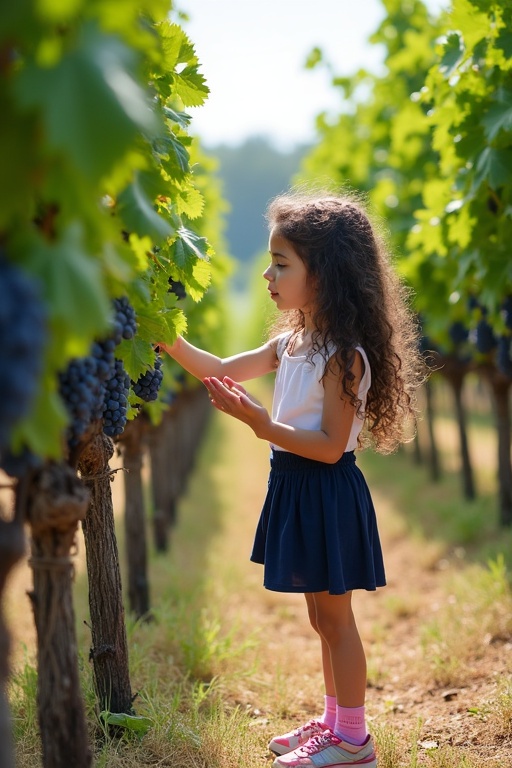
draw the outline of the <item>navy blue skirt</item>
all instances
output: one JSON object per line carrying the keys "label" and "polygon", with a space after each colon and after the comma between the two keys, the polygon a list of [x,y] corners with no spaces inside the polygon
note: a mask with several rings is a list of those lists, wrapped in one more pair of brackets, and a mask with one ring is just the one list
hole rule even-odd
{"label": "navy blue skirt", "polygon": [[346,452],[335,465],[308,459],[285,451],[273,451],[267,493],[256,532],[251,560],[264,565],[264,586],[270,590],[282,592],[314,592],[327,591],[332,594],[341,594],[354,589],[374,590],[386,583],[382,554],[375,513],[369,490],[363,475],[357,466],[354,452]]}

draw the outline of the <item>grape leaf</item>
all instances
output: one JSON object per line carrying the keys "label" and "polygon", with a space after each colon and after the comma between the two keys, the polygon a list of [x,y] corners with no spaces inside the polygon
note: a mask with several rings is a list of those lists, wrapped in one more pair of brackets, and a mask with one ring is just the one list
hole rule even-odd
{"label": "grape leaf", "polygon": [[64,232],[62,238],[54,243],[38,240],[31,251],[27,254],[27,263],[32,273],[40,278],[44,293],[51,317],[65,325],[71,334],[75,334],[80,338],[92,337],[105,331],[108,327],[110,316],[110,302],[102,278],[100,263],[91,257],[84,248],[82,227],[78,222],[68,226]]}
{"label": "grape leaf", "polygon": [[131,73],[135,65],[135,55],[119,39],[102,34],[90,23],[85,26],[76,46],[65,55],[56,66],[43,69],[30,62],[20,74],[16,86],[20,100],[26,107],[37,107],[41,109],[50,147],[67,153],[85,175],[95,180],[106,174],[123,155],[140,130],[152,136],[158,129],[156,115],[146,95]]}
{"label": "grape leaf", "polygon": [[147,196],[138,177],[134,176],[133,180],[118,197],[116,209],[126,228],[130,232],[135,232],[139,237],[150,236],[155,243],[159,243],[175,233],[168,219],[164,219],[156,210],[152,202]]}
{"label": "grape leaf", "polygon": [[190,259],[207,259],[208,244],[205,238],[182,226],[177,233],[178,236],[174,245],[174,257],[176,264],[180,267],[184,267]]}
{"label": "grape leaf", "polygon": [[485,127],[486,137],[491,142],[498,136],[501,131],[512,132],[512,93],[508,90],[502,90],[497,95],[497,99],[484,116],[482,122]]}
{"label": "grape leaf", "polygon": [[174,86],[176,94],[181,98],[185,106],[199,106],[203,104],[209,92],[205,79],[198,69],[197,65],[188,66],[179,73],[174,74]]}
{"label": "grape leaf", "polygon": [[462,34],[456,31],[448,32],[444,45],[444,53],[438,68],[443,74],[445,78],[449,79],[464,56],[465,50]]}
{"label": "grape leaf", "polygon": [[476,165],[476,171],[473,185],[473,189],[478,188],[485,180],[492,189],[496,190],[502,186],[509,184],[512,174],[512,148],[500,149],[495,149],[491,147],[487,147],[482,152]]}
{"label": "grape leaf", "polygon": [[149,718],[142,716],[131,715],[123,713],[114,713],[103,711],[99,715],[106,724],[121,727],[139,734],[143,736],[154,723]]}
{"label": "grape leaf", "polygon": [[140,337],[152,344],[159,342],[172,343],[178,334],[183,332],[186,326],[186,322],[182,322],[184,317],[182,311],[178,309],[168,309],[155,313],[150,313],[149,308],[144,310],[137,309],[137,317],[139,324],[138,333]]}
{"label": "grape leaf", "polygon": [[135,381],[150,367],[154,364],[154,352],[152,344],[137,334],[132,340],[123,340],[120,345],[116,348],[116,356],[123,361],[127,372],[131,379]]}

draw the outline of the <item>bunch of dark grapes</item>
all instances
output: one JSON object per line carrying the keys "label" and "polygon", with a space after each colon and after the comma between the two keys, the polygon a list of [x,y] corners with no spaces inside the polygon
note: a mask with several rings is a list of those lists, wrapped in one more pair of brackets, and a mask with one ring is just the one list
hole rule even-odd
{"label": "bunch of dark grapes", "polygon": [[147,402],[153,401],[158,398],[158,392],[163,378],[162,363],[161,357],[157,355],[155,361],[154,368],[150,368],[138,378],[137,382],[132,382],[132,387],[135,394],[143,400]]}
{"label": "bunch of dark grapes", "polygon": [[7,262],[0,249],[0,348],[1,352],[0,373],[0,452],[4,452],[10,443],[12,430],[21,419],[26,416],[34,399],[42,369],[43,353],[46,337],[46,314],[37,285],[32,279],[13,265]]}
{"label": "bunch of dark grapes", "polygon": [[113,338],[116,345],[120,344],[123,339],[132,339],[136,332],[137,328],[135,312],[127,297],[125,296],[113,300],[114,314]]}
{"label": "bunch of dark grapes", "polygon": [[106,388],[106,382],[111,376],[114,370],[115,360],[114,351],[116,345],[114,339],[110,338],[99,342],[94,342],[91,350],[91,354],[96,363],[96,372],[100,387],[100,391],[98,399],[92,411],[91,415],[92,421],[103,418],[103,413]]}
{"label": "bunch of dark grapes", "polygon": [[59,393],[64,402],[70,418],[70,422],[68,426],[68,442],[71,447],[77,446],[93,420],[99,417],[98,415],[101,411],[104,397],[104,385],[98,376],[98,364],[96,358],[91,355],[86,357],[72,359],[65,371],[59,374]]}
{"label": "bunch of dark grapes", "polygon": [[184,287],[181,281],[176,281],[172,278],[168,278],[169,288],[169,292],[174,294],[177,298],[177,300],[181,300],[186,298],[186,292]]}
{"label": "bunch of dark grapes", "polygon": [[449,335],[452,342],[454,346],[458,346],[464,343],[468,340],[469,334],[469,330],[465,326],[463,322],[459,321],[454,321],[449,328]]}
{"label": "bunch of dark grapes", "polygon": [[477,325],[476,332],[475,343],[478,351],[483,354],[488,354],[496,347],[497,341],[491,326],[485,319],[480,319]]}
{"label": "bunch of dark grapes", "polygon": [[103,431],[108,436],[113,437],[122,433],[126,423],[126,416],[130,383],[130,378],[125,369],[122,361],[116,358],[112,375],[107,381],[105,385],[105,393],[103,413]]}
{"label": "bunch of dark grapes", "polygon": [[5,471],[9,476],[20,479],[29,472],[42,466],[43,460],[38,456],[33,453],[25,446],[20,452],[15,454],[9,448],[1,453],[0,462],[1,469]]}

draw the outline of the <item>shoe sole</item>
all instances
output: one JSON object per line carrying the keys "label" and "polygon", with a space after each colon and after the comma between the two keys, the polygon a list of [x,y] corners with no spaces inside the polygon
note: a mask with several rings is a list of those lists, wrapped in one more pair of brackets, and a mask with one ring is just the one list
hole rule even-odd
{"label": "shoe sole", "polygon": [[[350,766],[362,766],[362,768],[378,768],[377,760],[375,756],[374,756],[365,761],[361,761],[354,763],[342,763],[330,764],[325,768],[350,768]],[[272,765],[272,768],[285,768],[285,766],[277,760],[275,760]]]}
{"label": "shoe sole", "polygon": [[288,748],[283,745],[280,745],[272,741],[268,746],[269,751],[273,753],[278,756],[282,756],[294,750]]}

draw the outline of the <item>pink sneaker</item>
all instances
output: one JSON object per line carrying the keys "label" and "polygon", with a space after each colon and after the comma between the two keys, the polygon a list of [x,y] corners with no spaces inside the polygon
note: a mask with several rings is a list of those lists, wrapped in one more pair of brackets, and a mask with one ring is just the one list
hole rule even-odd
{"label": "pink sneaker", "polygon": [[280,736],[276,736],[269,744],[269,750],[273,752],[277,755],[283,755],[292,751],[303,745],[312,737],[323,733],[326,729],[326,725],[317,720],[311,720],[295,730]]}
{"label": "pink sneaker", "polygon": [[368,736],[363,745],[359,746],[354,745],[339,739],[332,731],[326,730],[320,735],[314,736],[307,742],[293,751],[275,759],[272,768],[345,768],[349,766],[363,766],[363,768],[377,768],[377,761],[374,750],[372,737]]}

